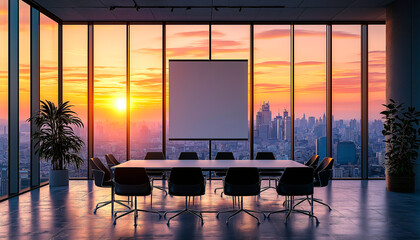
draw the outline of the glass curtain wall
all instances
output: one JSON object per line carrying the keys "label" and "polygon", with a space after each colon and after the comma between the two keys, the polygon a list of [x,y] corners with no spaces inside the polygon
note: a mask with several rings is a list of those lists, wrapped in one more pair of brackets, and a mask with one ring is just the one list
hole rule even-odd
{"label": "glass curtain wall", "polygon": [[332,30],[332,121],[332,137],[334,165],[333,177],[342,178],[353,177],[357,178],[361,176],[361,84],[361,25],[333,25]]}
{"label": "glass curtain wall", "polygon": [[88,93],[87,78],[87,25],[64,25],[63,28],[63,102],[68,101],[73,105],[72,110],[76,112],[81,119],[84,125],[84,128],[79,128],[73,125],[75,133],[85,142],[85,145],[79,155],[85,160],[79,170],[73,166],[69,166],[69,177],[78,177],[87,178],[87,166],[88,162],[87,155],[87,100]]}
{"label": "glass curtain wall", "polygon": [[290,99],[290,25],[256,25],[254,28],[254,130],[254,156],[257,152],[264,151],[270,151],[275,153],[276,159],[291,159],[291,142]]}
{"label": "glass curtain wall", "polygon": [[319,154],[321,159],[326,156],[326,74],[326,25],[295,25],[294,31],[295,39],[295,46],[294,50],[295,58],[294,102],[295,115],[294,124],[295,147],[294,158],[297,161],[302,163],[307,161],[313,154]]}
{"label": "glass curtain wall", "polygon": [[0,0],[0,53],[1,51],[0,58],[0,197],[8,194],[8,0]]}
{"label": "glass curtain wall", "polygon": [[[58,103],[58,23],[49,18],[41,13],[40,14],[40,100],[43,101],[47,100],[52,102],[57,105]],[[40,166],[40,176],[41,182],[48,181],[49,176],[50,164],[41,159]]]}
{"label": "glass curtain wall", "polygon": [[105,158],[105,154],[113,154],[118,161],[126,161],[126,63],[126,25],[94,25],[94,105],[94,156],[100,158],[106,165]]}
{"label": "glass curtain wall", "polygon": [[368,25],[368,70],[369,68],[368,77],[368,87],[369,91],[368,96],[369,100],[368,111],[369,111],[368,118],[369,125],[368,127],[369,131],[368,146],[368,176],[372,178],[381,177],[385,177],[384,160],[385,162],[385,143],[383,142],[384,138],[382,135],[383,123],[382,117],[379,113],[384,110],[383,104],[386,102],[386,29],[385,25]]}
{"label": "glass curtain wall", "polygon": [[[211,54],[211,59],[244,59],[248,60],[248,66],[250,63],[250,25],[212,25]],[[236,159],[250,159],[250,143],[248,139],[247,141],[212,141],[212,160],[218,152],[224,152],[226,151],[233,152]],[[250,104],[250,89],[248,84],[248,127],[250,124],[249,120]],[[248,76],[248,82],[249,84],[250,79]]]}
{"label": "glass curtain wall", "polygon": [[169,60],[176,59],[209,59],[209,25],[166,25],[166,71],[167,76],[166,89],[166,117],[167,140],[166,159],[178,159],[180,152],[197,152],[199,159],[209,159],[209,148],[208,150],[209,142],[207,141],[171,141],[168,139],[169,133],[169,107],[170,109],[169,100],[169,89],[170,85],[169,72]]}
{"label": "glass curtain wall", "polygon": [[31,157],[30,156],[31,152],[30,147],[30,124],[26,121],[30,116],[30,15],[31,7],[22,1],[19,1],[19,182],[20,190],[30,186],[30,170],[31,166],[30,161]]}
{"label": "glass curtain wall", "polygon": [[131,25],[130,28],[130,146],[130,159],[143,159],[147,152],[162,152],[162,25]]}

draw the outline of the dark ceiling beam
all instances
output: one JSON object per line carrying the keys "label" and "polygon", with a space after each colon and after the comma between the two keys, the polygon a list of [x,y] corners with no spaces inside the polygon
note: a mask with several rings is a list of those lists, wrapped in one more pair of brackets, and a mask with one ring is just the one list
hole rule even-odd
{"label": "dark ceiling beam", "polygon": [[57,16],[51,12],[46,9],[36,2],[32,0],[21,0],[37,10],[58,23],[62,23],[64,21]]}

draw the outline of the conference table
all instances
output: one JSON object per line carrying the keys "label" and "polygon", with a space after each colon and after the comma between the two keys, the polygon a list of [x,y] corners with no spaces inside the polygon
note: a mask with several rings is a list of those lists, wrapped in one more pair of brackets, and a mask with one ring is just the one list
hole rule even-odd
{"label": "conference table", "polygon": [[[130,160],[115,166],[111,169],[115,170],[117,168],[137,168],[141,167],[150,170],[157,170],[168,171],[175,167],[198,167],[205,171],[226,170],[231,167],[255,167],[261,170],[283,170],[290,167],[301,167],[306,168],[307,166],[293,160]],[[114,191],[112,188],[112,200],[114,199]],[[112,214],[113,214],[114,205],[112,201]]]}

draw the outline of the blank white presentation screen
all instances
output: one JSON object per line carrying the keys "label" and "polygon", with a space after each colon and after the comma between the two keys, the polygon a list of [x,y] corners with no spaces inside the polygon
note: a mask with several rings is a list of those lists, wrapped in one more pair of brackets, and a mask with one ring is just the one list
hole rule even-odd
{"label": "blank white presentation screen", "polygon": [[248,139],[248,60],[210,61],[178,60],[171,60],[169,63],[169,139]]}

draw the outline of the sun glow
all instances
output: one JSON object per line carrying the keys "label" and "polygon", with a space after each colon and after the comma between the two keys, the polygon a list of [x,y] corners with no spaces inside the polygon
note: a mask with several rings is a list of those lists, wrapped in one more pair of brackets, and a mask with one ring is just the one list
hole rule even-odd
{"label": "sun glow", "polygon": [[126,109],[126,99],[124,98],[117,98],[115,101],[115,106],[117,110],[121,111],[125,111]]}

